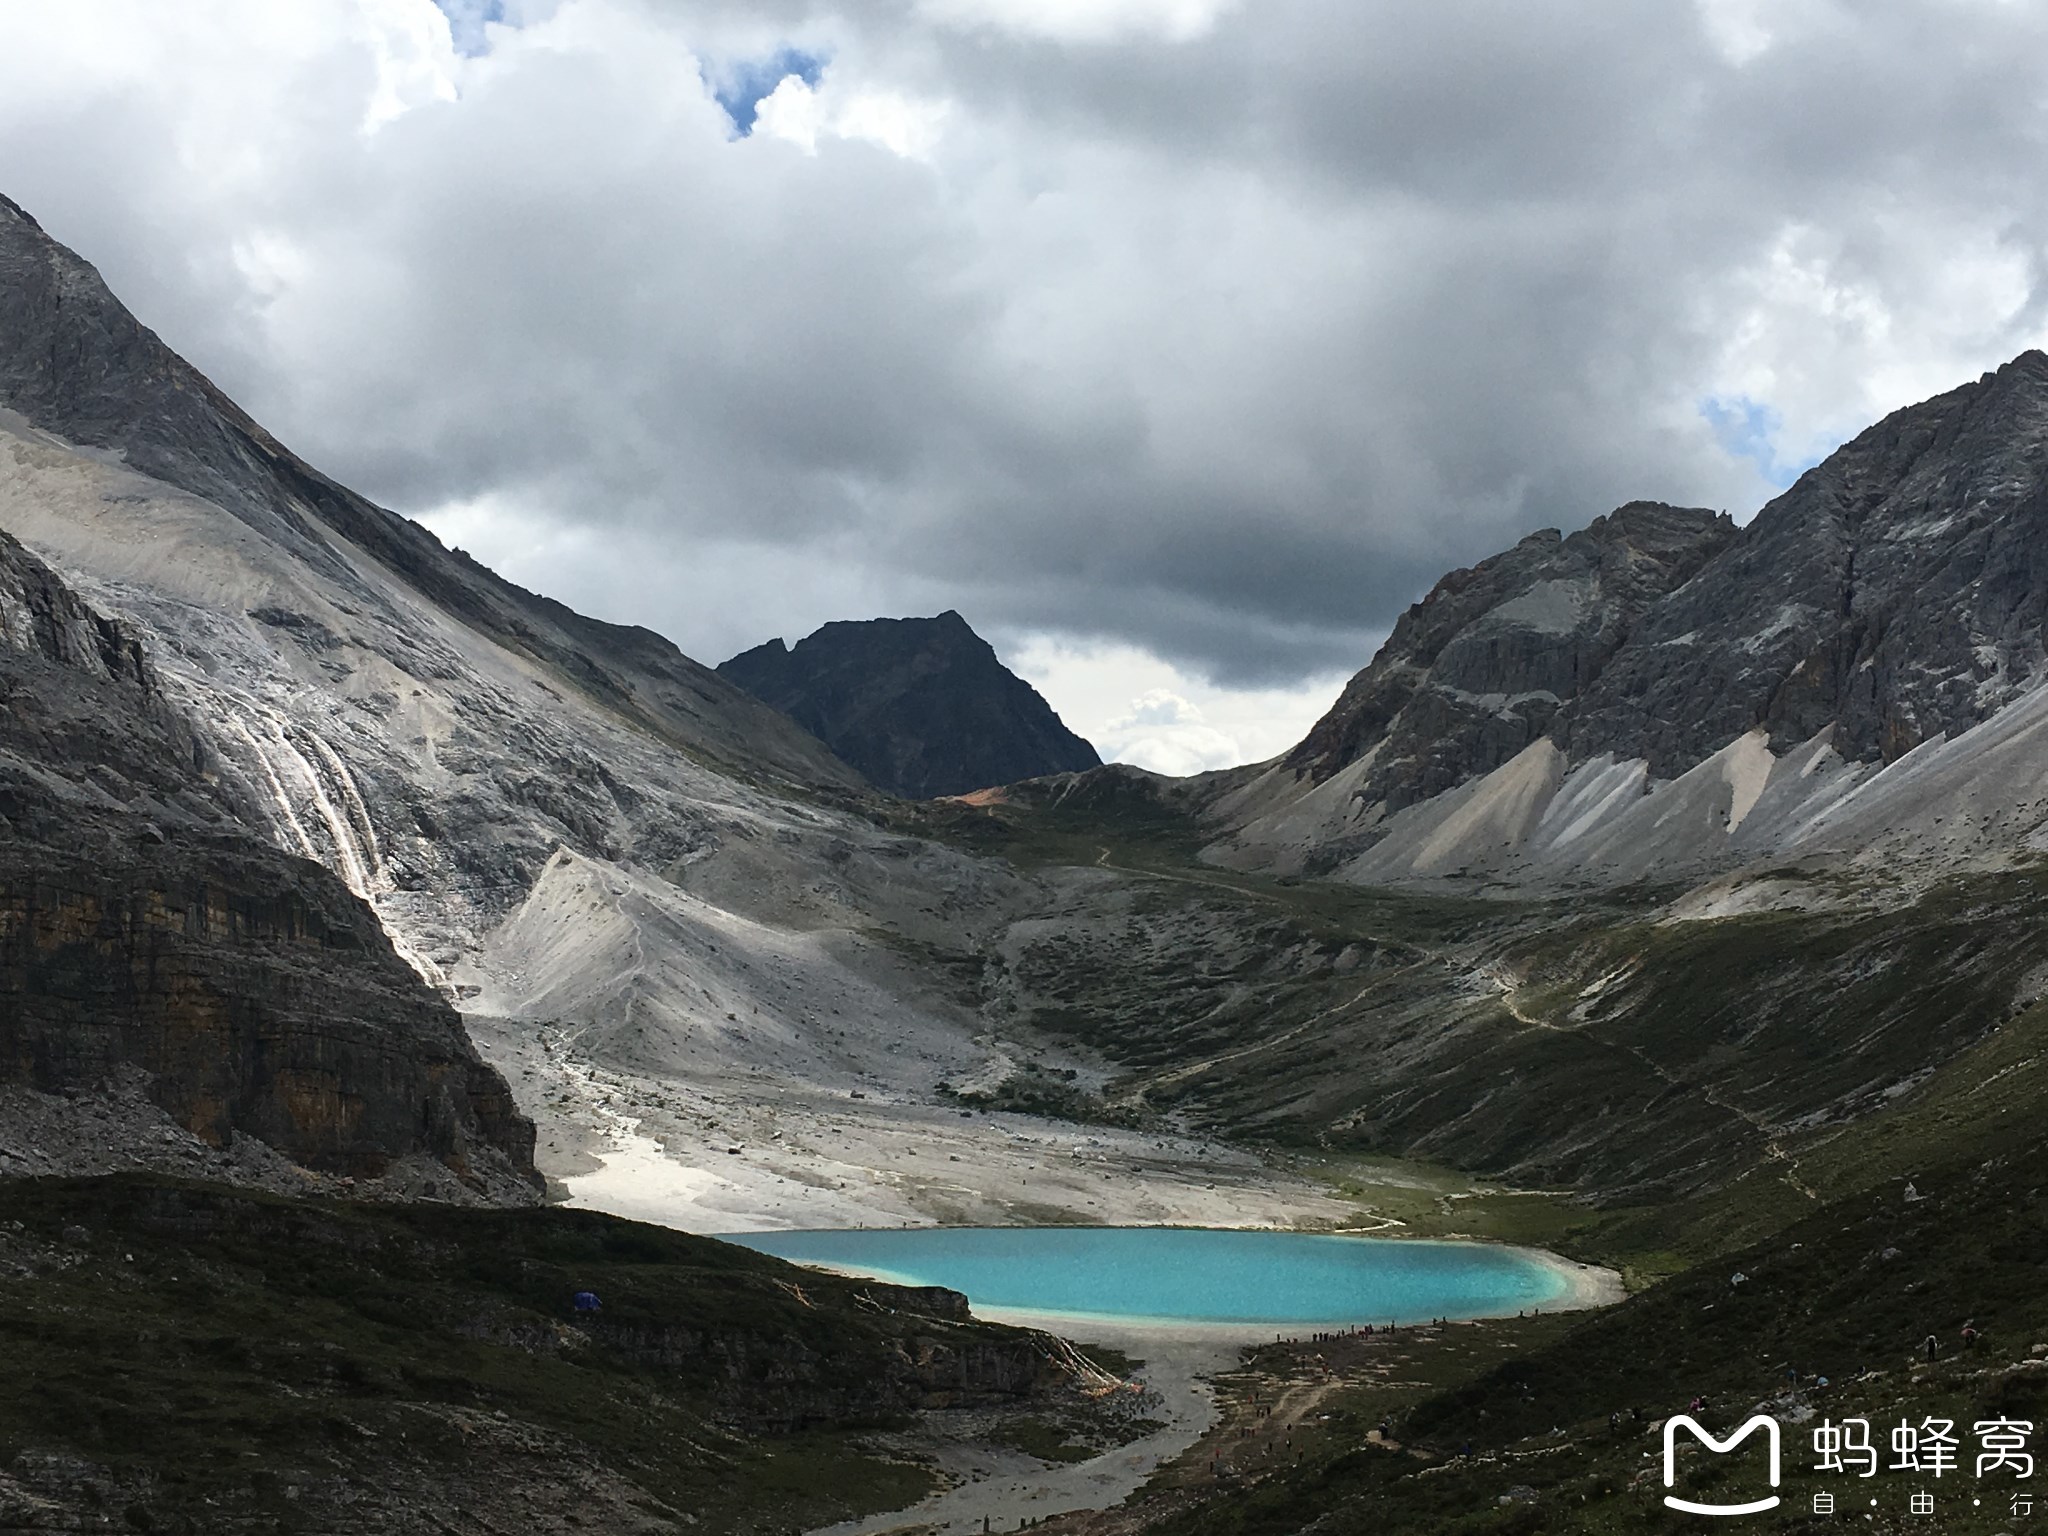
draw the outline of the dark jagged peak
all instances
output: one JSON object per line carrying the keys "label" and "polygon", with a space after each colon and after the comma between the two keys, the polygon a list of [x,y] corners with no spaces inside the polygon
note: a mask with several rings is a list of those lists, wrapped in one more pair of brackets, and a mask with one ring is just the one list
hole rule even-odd
{"label": "dark jagged peak", "polygon": [[1939,733],[1953,734],[1987,718],[2039,678],[2043,663],[2042,626],[2048,618],[2048,356],[2031,350],[1978,380],[1887,416],[1831,455],[1763,509],[1721,560],[1646,615],[1630,645],[1581,700],[1563,737],[1576,758],[1600,752],[1646,759],[1660,777],[1682,771],[1745,732],[1763,726],[1780,749],[1830,729],[1835,749],[1852,760],[1888,761]]}
{"label": "dark jagged peak", "polygon": [[722,676],[789,715],[878,785],[907,799],[956,794],[1044,775],[1095,767],[1100,758],[1088,743],[1067,729],[1040,694],[1006,668],[960,614],[950,610],[936,617],[830,622],[791,648],[778,638],[731,658],[717,669]]}
{"label": "dark jagged peak", "polygon": [[1599,677],[1649,606],[1696,574],[1735,538],[1734,525],[1723,513],[1635,501],[1567,536],[1545,529],[1473,567],[1452,572],[1402,616],[1372,663],[1352,679],[1337,703],[1284,761],[1320,782],[1371,753],[1357,794],[1392,810],[1434,795],[1498,766],[1549,732],[1560,710]]}
{"label": "dark jagged peak", "polygon": [[696,756],[767,778],[842,790],[859,788],[855,777],[807,737],[650,631],[598,621],[508,582],[418,525],[346,489],[297,457],[128,311],[89,263],[51,237],[17,205],[0,198],[0,407],[77,446],[119,454],[127,466],[225,509],[335,587],[389,631],[404,631],[410,622],[356,566],[355,551],[368,556],[440,610],[520,656],[538,663],[593,701]]}

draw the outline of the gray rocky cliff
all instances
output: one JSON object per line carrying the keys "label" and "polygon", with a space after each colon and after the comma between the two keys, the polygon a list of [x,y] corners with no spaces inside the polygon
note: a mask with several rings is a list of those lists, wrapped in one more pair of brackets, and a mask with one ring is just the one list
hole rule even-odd
{"label": "gray rocky cliff", "polygon": [[1496,768],[1551,731],[1561,712],[1599,679],[1653,604],[1697,573],[1736,538],[1733,523],[1723,515],[1651,503],[1631,503],[1568,536],[1546,529],[1474,567],[1453,572],[1400,618],[1385,645],[1284,763],[1319,782],[1371,752],[1374,760],[1355,793],[1394,812]]}
{"label": "gray rocky cliff", "polygon": [[[121,307],[90,267],[9,205],[0,207],[0,522],[80,600],[145,650],[185,745],[122,769],[89,710],[43,756],[142,783],[160,759],[199,764],[198,776],[171,775],[158,800],[199,797],[281,857],[316,862],[373,911],[396,953],[471,1017],[508,1063],[531,1035],[575,1017],[578,1057],[687,1070],[718,1094],[744,1083],[842,1085],[853,1054],[889,1075],[960,1076],[955,1059],[982,1060],[970,1007],[867,941],[877,928],[950,952],[969,952],[1036,891],[1017,870],[901,833],[874,787],[793,721],[644,631],[602,624],[509,585],[415,526],[338,486],[289,453]],[[537,1116],[596,1116],[595,1094],[554,1066],[514,1076]],[[942,1048],[912,1053],[893,1040],[847,1039],[835,1016],[857,997],[885,1030],[911,1028]],[[574,1177],[582,1119],[549,1171]]]}
{"label": "gray rocky cliff", "polygon": [[1888,762],[1930,738],[1981,723],[2024,691],[2041,672],[2048,587],[2048,357],[2032,350],[1979,380],[1888,416],[1827,458],[1761,511],[1720,559],[1645,615],[1628,647],[1589,689],[1559,736],[1576,758],[1603,752],[1647,759],[1655,776],[1678,773],[1748,730],[1762,726],[1780,749],[1831,730],[1834,748],[1851,761]]}
{"label": "gray rocky cliff", "polygon": [[476,1056],[453,1009],[396,954],[373,912],[326,867],[281,851],[240,816],[250,796],[162,691],[147,651],[126,627],[95,612],[14,539],[0,531],[0,1083],[60,1096],[94,1092],[139,1070],[149,1098],[185,1130],[217,1149],[248,1135],[311,1169],[375,1179],[405,1158],[435,1159],[480,1193],[531,1196],[533,1127],[515,1111],[505,1082]]}

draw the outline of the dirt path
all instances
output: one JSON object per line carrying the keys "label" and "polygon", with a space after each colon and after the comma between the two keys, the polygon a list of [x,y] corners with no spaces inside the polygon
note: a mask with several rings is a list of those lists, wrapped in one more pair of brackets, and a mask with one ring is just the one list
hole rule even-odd
{"label": "dirt path", "polygon": [[1209,1378],[1237,1364],[1245,1339],[1217,1331],[1127,1330],[1105,1327],[1069,1331],[1145,1359],[1139,1376],[1158,1397],[1149,1412],[1161,1425],[1148,1436],[1081,1463],[1048,1463],[1018,1451],[993,1446],[955,1446],[939,1456],[939,1468],[955,1483],[912,1507],[824,1528],[809,1536],[877,1536],[883,1532],[916,1531],[925,1536],[975,1536],[982,1531],[1005,1532],[1055,1516],[1115,1508],[1162,1465],[1174,1461],[1202,1438],[1216,1420],[1216,1402]]}
{"label": "dirt path", "polygon": [[1367,1335],[1345,1332],[1263,1347],[1233,1370],[1216,1376],[1217,1419],[1180,1460],[1162,1469],[1137,1498],[1120,1507],[1073,1514],[1050,1523],[1048,1536],[1134,1536],[1179,1511],[1254,1487],[1267,1478],[1308,1459],[1314,1446],[1327,1450],[1331,1436],[1393,1455],[1407,1450],[1382,1432],[1377,1421],[1367,1424],[1345,1410],[1340,1400],[1363,1385],[1401,1386],[1424,1353],[1466,1325],[1447,1328],[1419,1327]]}
{"label": "dirt path", "polygon": [[1477,972],[1499,992],[1501,1004],[1518,1024],[1558,1033],[1573,1034],[1627,1055],[1667,1085],[1682,1091],[1697,1093],[1708,1105],[1741,1120],[1759,1135],[1767,1163],[1773,1164],[1779,1177],[1808,1200],[1818,1202],[1821,1196],[1799,1176],[1797,1160],[1786,1150],[1773,1129],[1757,1115],[1723,1099],[1712,1086],[1690,1083],[1677,1078],[1637,1046],[1607,1039],[1589,1029],[1568,1028],[1525,1012],[1518,1003],[1519,981],[1495,966],[1481,966]]}

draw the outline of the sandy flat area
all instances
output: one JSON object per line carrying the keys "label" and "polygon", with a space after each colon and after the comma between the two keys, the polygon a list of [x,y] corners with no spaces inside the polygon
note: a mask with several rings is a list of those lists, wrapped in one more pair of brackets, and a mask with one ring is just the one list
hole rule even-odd
{"label": "sandy flat area", "polygon": [[551,1031],[471,1017],[470,1029],[484,1055],[503,1071],[538,1128],[536,1163],[572,1204],[700,1233],[864,1226],[1170,1224],[1228,1227],[1334,1226],[1356,1221],[1358,1210],[1311,1181],[1275,1169],[1243,1149],[1200,1138],[973,1111],[886,1093],[740,1079],[713,1083],[600,1068],[580,1058]]}

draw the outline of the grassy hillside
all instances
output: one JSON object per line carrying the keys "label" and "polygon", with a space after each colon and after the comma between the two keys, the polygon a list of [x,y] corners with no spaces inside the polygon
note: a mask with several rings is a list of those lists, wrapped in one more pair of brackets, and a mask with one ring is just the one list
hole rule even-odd
{"label": "grassy hillside", "polygon": [[[1036,1335],[965,1321],[957,1296],[824,1277],[733,1246],[586,1212],[462,1210],[295,1201],[147,1178],[0,1184],[0,1524],[104,1516],[118,1528],[191,1531],[416,1530],[792,1531],[919,1497],[930,1475],[865,1446],[861,1435],[931,1406],[985,1404],[1029,1414],[1072,1404]],[[602,1313],[579,1319],[570,1298],[584,1288],[600,1296]]]}
{"label": "grassy hillside", "polygon": [[[1868,1156],[1852,1129],[1867,1120],[1888,1125],[1897,1157],[1968,1131],[1983,1110],[1954,1103],[1986,1074],[1968,1063],[1981,1052],[2023,1075],[2031,1070],[2006,1032],[2032,1037],[2048,885],[2035,870],[1955,876],[1921,891],[1806,876],[1827,907],[1677,922],[1668,919],[1673,890],[1633,890],[1505,900],[1394,892],[1233,874],[1196,863],[1197,829],[1154,801],[1131,807],[953,808],[1042,859],[1064,904],[1009,936],[1001,995],[1020,1019],[1097,1047],[1126,1069],[1110,1093],[1132,1107],[1181,1113],[1208,1131],[1293,1148],[1421,1158],[1528,1186],[1579,1189],[1609,1208],[1704,1200],[1742,1180],[1751,1236],[1854,1184]],[[2008,1083],[1994,1098],[2013,1107],[2034,1101],[2031,1081]],[[1692,1246],[1705,1252],[1743,1238],[1740,1222]]]}
{"label": "grassy hillside", "polygon": [[[1786,1425],[1784,1509],[1756,1529],[1825,1531],[1837,1523],[1811,1515],[1814,1492],[1880,1500],[1868,1530],[2008,1530],[2009,1474],[1976,1479],[1973,1463],[1941,1482],[1885,1469],[1869,1482],[1815,1471],[1809,1429],[1822,1418],[1868,1417],[1889,1463],[1889,1427],[1939,1417],[1960,1425],[1963,1450],[1975,1456],[1972,1424],[2001,1416],[2048,1425],[2048,1364],[2032,1348],[2048,1334],[2048,1148],[2037,1137],[1999,1157],[1924,1170],[1909,1195],[1903,1180],[1827,1205],[1768,1240],[1666,1281],[1606,1313],[1461,1328],[1407,1346],[1394,1379],[1364,1373],[1320,1404],[1328,1416],[1296,1433],[1301,1459],[1182,1500],[1159,1499],[1144,1529],[1196,1536],[1272,1536],[1310,1529],[1322,1533],[1634,1532],[1693,1529],[1698,1520],[1662,1508],[1660,1419],[1705,1396],[1704,1422],[1724,1434],[1760,1409]],[[1741,1468],[1692,1456],[1680,1491],[1743,1487]],[[1941,1493],[1938,1522],[1910,1516],[1905,1500],[1922,1486]],[[1363,1431],[1390,1415],[1396,1450],[1369,1443]],[[1928,1364],[1922,1341],[1937,1336],[1940,1358]],[[1982,1333],[1973,1349],[1962,1344],[1965,1323]]]}

